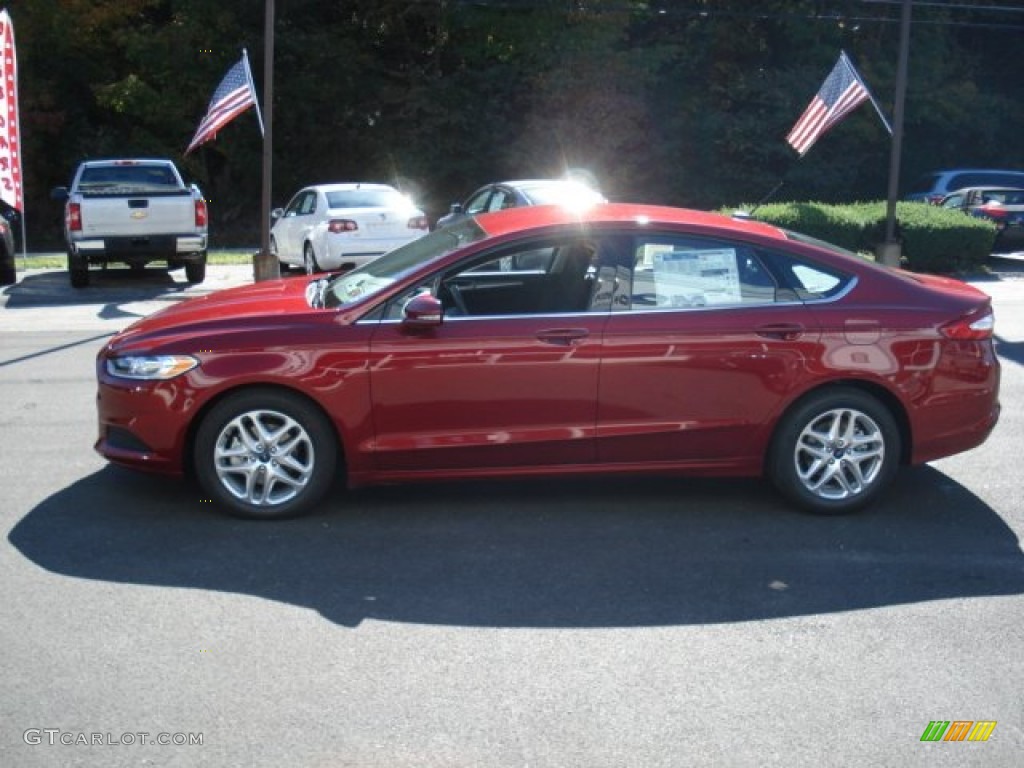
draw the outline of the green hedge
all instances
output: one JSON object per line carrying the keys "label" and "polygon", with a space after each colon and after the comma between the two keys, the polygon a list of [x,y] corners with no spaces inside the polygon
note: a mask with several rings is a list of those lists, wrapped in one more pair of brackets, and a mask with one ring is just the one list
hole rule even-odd
{"label": "green hedge", "polygon": [[[996,233],[994,225],[987,221],[966,215],[962,212],[916,202],[897,202],[896,214],[898,227],[897,237],[901,241],[903,266],[914,271],[938,273],[975,272],[982,268],[991,252]],[[839,245],[853,251],[875,253],[876,247],[885,240],[887,204],[881,201],[839,205],[794,202],[766,204],[755,209],[753,218]],[[740,206],[739,210],[751,210],[753,206]],[[737,209],[722,210],[730,214]]]}

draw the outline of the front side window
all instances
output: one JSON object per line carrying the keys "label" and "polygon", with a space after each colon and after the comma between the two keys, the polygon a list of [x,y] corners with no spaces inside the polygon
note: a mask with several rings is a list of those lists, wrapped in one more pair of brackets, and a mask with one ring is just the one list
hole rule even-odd
{"label": "front side window", "polygon": [[600,247],[598,238],[579,236],[542,238],[488,251],[413,287],[391,301],[383,316],[388,320],[401,319],[403,306],[415,295],[429,291],[442,302],[446,318],[464,318],[572,314],[606,311],[609,307],[598,302],[600,283],[596,266]]}
{"label": "front side window", "polygon": [[1011,186],[1024,186],[1024,173],[1018,174],[1012,173],[979,171],[971,173],[963,173],[952,177],[949,183],[949,189],[958,189],[967,187],[1000,185]]}
{"label": "front side window", "polygon": [[492,190],[488,188],[477,193],[468,200],[464,207],[464,212],[468,214],[473,215],[484,212],[487,208],[488,201],[492,194]]}
{"label": "front side window", "polygon": [[294,216],[303,213],[308,213],[311,202],[312,192],[307,190],[299,193],[289,204],[285,212],[285,216]]}

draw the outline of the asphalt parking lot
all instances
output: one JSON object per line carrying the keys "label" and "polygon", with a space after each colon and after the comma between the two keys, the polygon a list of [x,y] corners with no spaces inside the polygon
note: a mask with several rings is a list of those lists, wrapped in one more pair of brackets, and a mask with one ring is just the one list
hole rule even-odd
{"label": "asphalt parking lot", "polygon": [[[211,514],[194,487],[109,467],[90,449],[95,436],[93,357],[106,336],[167,303],[253,280],[251,266],[210,267],[206,283],[196,287],[154,268],[141,277],[111,270],[82,292],[71,289],[63,270],[29,270],[0,292],[0,580],[0,684],[3,688],[0,766],[330,766],[334,768],[592,768],[704,766],[1017,766],[1024,747],[1024,507],[1020,500],[1020,436],[1024,431],[1024,262],[1004,258],[979,286],[994,296],[1004,415],[988,443],[973,451],[903,473],[887,499],[861,515],[825,520],[794,513],[760,481],[607,480],[470,483],[369,489],[332,498],[313,516],[256,525]],[[935,720],[989,720],[998,723],[986,743],[922,743],[922,733]]]}

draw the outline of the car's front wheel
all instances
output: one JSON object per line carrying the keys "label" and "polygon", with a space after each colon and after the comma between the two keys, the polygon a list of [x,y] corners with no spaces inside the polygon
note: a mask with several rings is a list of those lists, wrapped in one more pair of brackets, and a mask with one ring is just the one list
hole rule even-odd
{"label": "car's front wheel", "polygon": [[258,389],[240,392],[217,404],[204,418],[196,434],[194,460],[198,479],[213,500],[233,515],[254,519],[273,519],[293,516],[307,511],[323,497],[333,481],[337,459],[337,444],[335,435],[322,412],[313,404],[297,395],[277,390]]}
{"label": "car's front wheel", "polygon": [[773,440],[768,463],[768,474],[781,492],[805,510],[819,514],[837,515],[855,511],[873,502],[892,480],[900,462],[901,442],[899,429],[889,409],[876,398],[857,389],[838,387],[810,395],[791,409],[780,423]]}

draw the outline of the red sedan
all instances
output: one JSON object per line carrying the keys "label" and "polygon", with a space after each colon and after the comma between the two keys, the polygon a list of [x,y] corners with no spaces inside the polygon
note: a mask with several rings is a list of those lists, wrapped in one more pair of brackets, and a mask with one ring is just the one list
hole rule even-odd
{"label": "red sedan", "polygon": [[582,212],[544,206],[481,215],[420,238],[354,271],[314,280],[302,276],[226,290],[160,311],[116,335],[98,354],[99,452],[112,462],[146,470],[195,475],[211,498],[227,512],[251,518],[281,517],[307,511],[343,476],[350,486],[431,479],[619,472],[748,476],[766,474],[783,494],[804,509],[830,514],[852,511],[877,499],[901,465],[925,462],[973,448],[984,441],[998,420],[999,365],[993,348],[993,314],[988,296],[960,281],[887,269],[832,246],[764,224],[673,208],[608,204]]}

